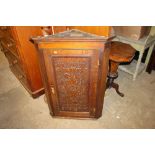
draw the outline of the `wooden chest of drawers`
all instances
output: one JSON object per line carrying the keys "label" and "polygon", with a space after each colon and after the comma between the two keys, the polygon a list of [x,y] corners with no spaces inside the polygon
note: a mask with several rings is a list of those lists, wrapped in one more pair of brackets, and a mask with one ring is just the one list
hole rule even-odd
{"label": "wooden chest of drawers", "polygon": [[0,29],[0,41],[2,49],[4,53],[8,60],[9,64],[11,70],[18,79],[23,85],[30,94],[35,98],[44,93],[44,90],[41,77],[38,60],[36,50],[32,43],[29,40],[31,36],[41,35],[41,28],[39,27],[14,26],[13,27],[9,26],[1,26]]}
{"label": "wooden chest of drawers", "polygon": [[60,33],[51,36],[44,37],[38,38],[32,38],[38,50],[42,75],[44,82],[47,99],[50,110],[52,116],[58,117],[87,118],[99,118],[102,114],[103,101],[105,90],[107,73],[108,65],[108,57],[110,45],[109,40],[106,38],[90,34],[77,30],[72,30]]}

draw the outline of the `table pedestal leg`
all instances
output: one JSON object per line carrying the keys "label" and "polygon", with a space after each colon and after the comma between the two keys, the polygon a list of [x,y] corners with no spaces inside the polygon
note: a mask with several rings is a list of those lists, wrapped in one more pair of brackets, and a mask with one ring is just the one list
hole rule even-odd
{"label": "table pedestal leg", "polygon": [[117,70],[119,65],[119,63],[111,61],[110,60],[109,69],[108,78],[106,86],[106,89],[114,88],[116,90],[117,94],[121,96],[122,97],[124,97],[124,94],[119,91],[119,85],[116,83],[114,83],[114,78],[115,80],[118,76]]}

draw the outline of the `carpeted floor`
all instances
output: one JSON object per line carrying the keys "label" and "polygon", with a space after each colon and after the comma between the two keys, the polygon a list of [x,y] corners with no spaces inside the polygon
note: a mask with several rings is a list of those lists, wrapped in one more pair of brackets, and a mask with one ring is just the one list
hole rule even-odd
{"label": "carpeted floor", "polygon": [[138,77],[136,81],[132,81],[131,76],[126,73],[119,71],[119,79],[116,79],[120,85],[121,92],[124,92],[125,96],[124,98],[119,97],[112,89],[107,91],[105,97],[103,113],[101,118],[97,120],[82,120],[64,119],[52,118],[49,114],[48,106],[44,101],[44,95],[36,99],[32,99],[27,92],[11,72],[8,66],[8,62],[2,52],[0,52],[0,128],[155,128],[155,71],[150,75],[147,73],[143,73]]}

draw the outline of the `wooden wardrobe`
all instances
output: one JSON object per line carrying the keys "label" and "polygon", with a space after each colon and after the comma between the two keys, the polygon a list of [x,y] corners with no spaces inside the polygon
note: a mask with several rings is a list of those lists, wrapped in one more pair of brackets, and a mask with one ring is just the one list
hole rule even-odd
{"label": "wooden wardrobe", "polygon": [[1,26],[0,29],[0,41],[2,49],[5,55],[8,60],[10,69],[34,99],[44,93],[44,90],[41,77],[37,55],[36,50],[33,44],[29,41],[30,37],[42,35],[41,27],[33,26]]}

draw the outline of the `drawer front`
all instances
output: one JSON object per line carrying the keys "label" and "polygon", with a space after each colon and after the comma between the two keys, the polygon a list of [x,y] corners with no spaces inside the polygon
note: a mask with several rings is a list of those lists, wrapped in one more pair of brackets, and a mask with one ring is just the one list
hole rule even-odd
{"label": "drawer front", "polygon": [[11,68],[13,66],[16,68],[22,72],[23,72],[24,75],[24,73],[23,68],[21,63],[18,57],[15,56],[10,52],[6,49],[3,49],[4,53],[8,60]]}
{"label": "drawer front", "polygon": [[24,86],[26,88],[29,90],[29,87],[26,76],[24,72],[23,68],[19,59],[17,58],[19,57],[14,56],[10,51],[5,48],[3,48],[3,51],[8,60],[9,64],[9,66],[11,70],[17,78]]}
{"label": "drawer front", "polygon": [[13,38],[10,27],[8,26],[0,26],[0,37],[8,37],[13,39]]}
{"label": "drawer front", "polygon": [[18,68],[16,67],[18,66],[13,65],[11,66],[10,67],[11,71],[13,72],[18,79],[19,81],[20,79],[20,81],[24,86],[28,87],[28,83],[27,82],[26,77],[23,71]]}
{"label": "drawer front", "polygon": [[11,39],[7,38],[2,38],[1,41],[1,45],[5,48],[12,52],[12,53],[18,57],[19,56],[18,51],[16,47],[16,43]]}
{"label": "drawer front", "polygon": [[26,76],[24,72],[21,64],[19,59],[14,56],[11,52],[7,51],[6,53],[5,51],[5,54],[9,62],[9,65],[11,70],[15,75],[18,79],[19,80],[20,80],[23,85],[27,87],[28,87],[28,82],[27,84]]}

